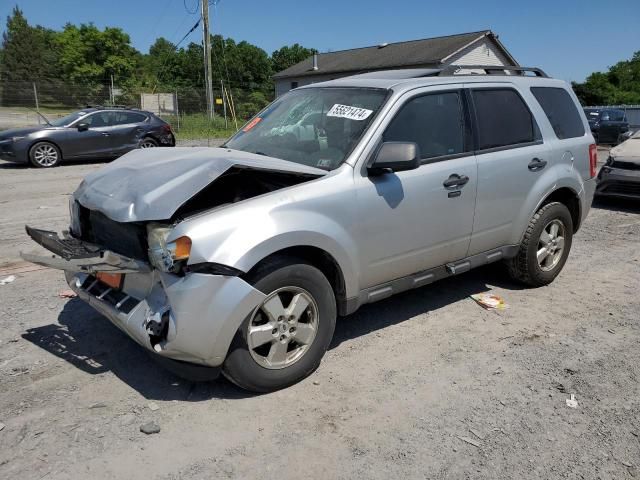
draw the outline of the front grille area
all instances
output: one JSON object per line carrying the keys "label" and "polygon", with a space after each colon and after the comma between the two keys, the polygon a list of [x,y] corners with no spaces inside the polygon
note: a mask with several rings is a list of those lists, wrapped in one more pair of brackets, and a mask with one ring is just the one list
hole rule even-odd
{"label": "front grille area", "polygon": [[87,209],[80,205],[79,209],[81,233],[81,239],[98,245],[119,254],[135,259],[144,261],[148,261],[147,247],[147,236],[145,224],[135,223],[126,223],[116,222],[99,212]]}
{"label": "front grille area", "polygon": [[625,183],[620,182],[616,183],[613,183],[607,186],[604,190],[605,193],[613,194],[626,195],[640,196],[640,183]]}
{"label": "front grille area", "polygon": [[610,166],[613,168],[628,170],[640,170],[640,163],[621,161],[614,160],[611,164]]}

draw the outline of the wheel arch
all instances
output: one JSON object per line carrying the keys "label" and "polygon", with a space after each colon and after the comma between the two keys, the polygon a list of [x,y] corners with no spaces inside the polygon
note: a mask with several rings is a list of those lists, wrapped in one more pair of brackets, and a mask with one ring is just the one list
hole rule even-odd
{"label": "wheel arch", "polygon": [[27,149],[27,155],[29,160],[31,160],[30,156],[32,148],[38,143],[49,143],[53,145],[57,148],[60,153],[60,161],[64,160],[64,155],[63,150],[59,143],[47,137],[35,139],[30,143]]}
{"label": "wheel arch", "polygon": [[278,257],[288,257],[305,261],[311,265],[319,269],[325,276],[333,288],[339,314],[344,315],[347,311],[347,290],[345,278],[343,270],[338,262],[330,253],[323,249],[316,246],[306,245],[298,245],[284,248],[271,253],[254,264],[242,277],[246,278],[253,274],[259,268]]}
{"label": "wheel arch", "polygon": [[564,204],[571,214],[573,225],[573,233],[576,233],[579,229],[581,225],[581,210],[582,208],[579,196],[572,188],[564,186],[566,187],[561,187],[548,194],[541,203],[536,210],[552,202],[558,202]]}

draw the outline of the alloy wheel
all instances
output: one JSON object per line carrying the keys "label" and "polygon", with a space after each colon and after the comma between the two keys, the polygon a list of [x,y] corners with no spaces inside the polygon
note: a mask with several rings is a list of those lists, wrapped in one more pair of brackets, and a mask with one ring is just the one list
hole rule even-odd
{"label": "alloy wheel", "polygon": [[538,243],[537,254],[537,259],[539,267],[544,271],[549,271],[556,267],[560,261],[564,252],[565,238],[565,227],[563,222],[558,219],[554,219],[547,224],[543,229]]}
{"label": "alloy wheel", "polygon": [[58,153],[56,149],[52,145],[44,144],[36,147],[33,153],[34,161],[39,165],[43,167],[49,167],[55,165],[58,161]]}
{"label": "alloy wheel", "polygon": [[152,148],[156,147],[156,144],[153,142],[148,140],[144,140],[140,145],[140,148]]}
{"label": "alloy wheel", "polygon": [[303,289],[296,287],[291,286],[281,288],[268,295],[254,312],[247,329],[247,342],[251,356],[260,366],[270,369],[280,369],[288,367],[302,358],[309,349],[316,336],[318,328],[318,306],[310,293]]}

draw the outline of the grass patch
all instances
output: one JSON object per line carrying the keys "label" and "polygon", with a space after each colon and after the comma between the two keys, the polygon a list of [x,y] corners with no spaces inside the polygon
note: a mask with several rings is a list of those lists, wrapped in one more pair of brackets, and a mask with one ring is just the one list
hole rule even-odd
{"label": "grass patch", "polygon": [[[228,138],[236,132],[235,124],[229,119],[226,125],[224,119],[217,116],[213,119],[209,119],[206,114],[191,114],[189,115],[182,115],[178,118],[175,116],[163,116],[163,119],[171,125],[177,138],[181,140],[185,140],[207,138]],[[239,127],[245,122],[238,121]]]}

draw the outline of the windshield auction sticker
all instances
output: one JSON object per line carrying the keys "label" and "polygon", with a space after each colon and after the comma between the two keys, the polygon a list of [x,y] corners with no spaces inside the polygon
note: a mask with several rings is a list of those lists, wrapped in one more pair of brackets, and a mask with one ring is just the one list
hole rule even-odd
{"label": "windshield auction sticker", "polygon": [[243,129],[243,132],[247,132],[251,130],[254,126],[258,124],[262,119],[261,117],[256,117],[248,123]]}
{"label": "windshield auction sticker", "polygon": [[334,104],[332,108],[327,112],[327,117],[333,117],[346,118],[351,120],[355,120],[359,121],[367,119],[373,112],[372,110],[350,106],[338,104]]}

